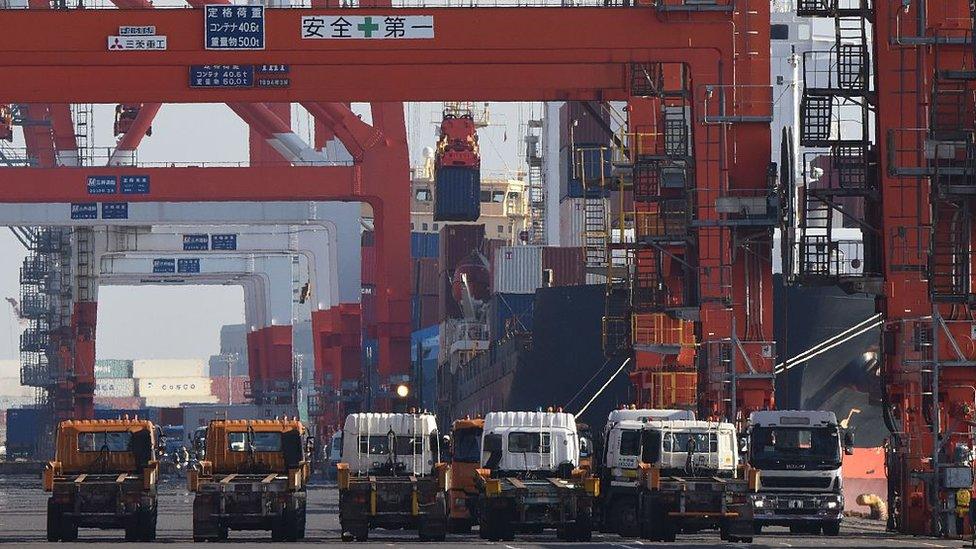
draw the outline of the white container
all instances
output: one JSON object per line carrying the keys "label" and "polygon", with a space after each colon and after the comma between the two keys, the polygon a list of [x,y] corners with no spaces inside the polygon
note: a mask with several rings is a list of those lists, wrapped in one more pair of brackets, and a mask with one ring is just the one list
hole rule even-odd
{"label": "white container", "polygon": [[136,392],[135,378],[96,378],[95,385],[95,397],[130,397],[135,396]]}
{"label": "white container", "polygon": [[21,365],[19,360],[0,360],[0,378],[20,378]]}
{"label": "white container", "polygon": [[493,276],[493,285],[492,289],[494,293],[528,294],[533,293],[543,285],[543,275],[542,246],[509,246],[499,248],[495,254],[492,272]]}
{"label": "white container", "polygon": [[0,398],[0,410],[5,410],[9,408],[18,408],[31,406],[35,404],[36,398],[32,395],[13,396],[3,395]]}
{"label": "white container", "polygon": [[145,397],[145,405],[148,407],[170,408],[183,407],[184,404],[214,404],[218,402],[218,398],[214,395],[181,395],[177,396],[159,396]]}
{"label": "white container", "polygon": [[212,395],[211,386],[212,379],[208,377],[175,377],[171,378],[165,377],[156,377],[152,378],[142,378],[138,380],[138,397],[171,397],[208,396]]}
{"label": "white container", "polygon": [[23,386],[18,375],[17,377],[4,377],[0,378],[0,396],[18,397],[25,396],[32,396],[36,393],[33,387]]}
{"label": "white container", "polygon": [[583,246],[584,216],[584,205],[585,199],[581,198],[564,198],[559,204],[559,245],[565,247],[576,247]]}
{"label": "white container", "polygon": [[209,372],[209,365],[207,360],[203,359],[143,359],[134,361],[132,377],[139,379],[144,378],[185,377],[206,377]]}

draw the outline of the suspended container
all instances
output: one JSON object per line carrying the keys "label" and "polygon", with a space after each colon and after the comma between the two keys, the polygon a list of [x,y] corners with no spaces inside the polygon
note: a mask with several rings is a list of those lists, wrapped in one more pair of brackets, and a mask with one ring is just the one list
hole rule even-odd
{"label": "suspended container", "polygon": [[435,177],[435,188],[434,221],[472,222],[477,221],[480,216],[480,168],[444,166],[436,168]]}
{"label": "suspended container", "polygon": [[493,264],[493,290],[498,293],[517,294],[532,294],[543,285],[543,273],[542,246],[510,246],[501,248],[496,252]]}
{"label": "suspended container", "polygon": [[662,409],[683,408],[697,401],[697,372],[649,372],[649,408],[656,409]]}

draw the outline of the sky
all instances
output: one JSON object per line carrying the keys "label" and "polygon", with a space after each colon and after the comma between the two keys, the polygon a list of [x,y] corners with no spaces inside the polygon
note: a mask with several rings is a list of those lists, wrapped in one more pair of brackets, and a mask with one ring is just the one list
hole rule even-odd
{"label": "sky", "polygon": [[[219,352],[219,330],[223,324],[243,323],[243,291],[238,287],[203,286],[163,287],[105,287],[100,289],[96,346],[96,358],[204,358]],[[206,105],[164,105],[154,122],[152,136],[145,138],[138,152],[139,162],[247,162],[247,130],[245,124],[224,104]],[[489,106],[491,125],[479,131],[484,173],[513,172],[522,153],[520,124],[529,118],[541,116],[541,104],[494,103]],[[414,103],[406,105],[406,112],[412,165],[421,165],[423,148],[435,145],[435,133],[442,108],[441,103]],[[0,253],[5,259],[0,266],[0,297],[19,297],[19,268],[27,252],[8,230],[0,228]],[[95,105],[92,126],[96,158],[106,158],[114,142],[112,131],[114,105]],[[10,306],[4,303],[0,319],[0,359],[16,358],[20,325]],[[310,141],[310,124],[301,112],[293,116],[293,131]],[[367,105],[354,104],[353,108],[369,122]],[[20,140],[12,146],[23,147]]]}

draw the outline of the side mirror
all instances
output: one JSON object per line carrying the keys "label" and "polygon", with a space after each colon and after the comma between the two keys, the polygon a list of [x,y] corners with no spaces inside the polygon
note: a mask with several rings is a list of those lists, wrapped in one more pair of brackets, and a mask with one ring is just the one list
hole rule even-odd
{"label": "side mirror", "polygon": [[844,455],[854,455],[854,436],[852,430],[845,430],[843,435],[843,439]]}
{"label": "side mirror", "polygon": [[489,434],[484,437],[484,447],[483,451],[491,453],[498,452],[502,452],[502,436],[497,434]]}

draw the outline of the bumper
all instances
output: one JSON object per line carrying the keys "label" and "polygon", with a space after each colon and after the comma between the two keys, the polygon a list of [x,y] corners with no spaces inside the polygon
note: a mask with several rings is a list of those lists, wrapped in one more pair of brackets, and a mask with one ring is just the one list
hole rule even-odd
{"label": "bumper", "polygon": [[751,497],[755,523],[763,525],[784,525],[829,522],[838,522],[842,519],[844,504],[843,496],[839,494],[757,494]]}

